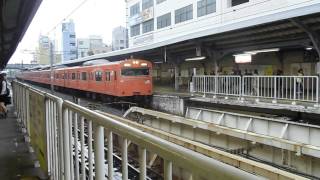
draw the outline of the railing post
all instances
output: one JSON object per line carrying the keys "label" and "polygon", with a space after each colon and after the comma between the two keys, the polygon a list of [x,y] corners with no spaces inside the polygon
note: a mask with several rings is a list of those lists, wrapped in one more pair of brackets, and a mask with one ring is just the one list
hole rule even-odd
{"label": "railing post", "polygon": [[80,175],[79,174],[79,156],[78,139],[78,115],[76,112],[75,115],[73,116],[75,116],[73,120],[74,120],[74,128],[73,126],[74,134],[74,145],[75,159],[74,157],[75,161],[75,179],[79,179]]}
{"label": "railing post", "polygon": [[59,165],[58,163],[59,169],[59,179],[63,179],[64,173],[64,153],[63,148],[64,150],[63,132],[63,116],[64,118],[62,107],[63,102],[62,99],[58,99],[57,104],[58,121],[57,119],[58,124],[57,127],[58,127],[58,131],[59,151]]}
{"label": "railing post", "polygon": [[93,158],[92,154],[93,156],[92,139],[92,122],[90,119],[88,122],[88,153],[89,169],[89,180],[93,180]]}
{"label": "railing post", "polygon": [[74,168],[73,153],[74,150],[73,145],[74,144],[73,140],[72,127],[73,117],[73,113],[69,108],[69,122],[68,120],[69,126],[69,142],[70,152],[69,150],[70,158],[70,164],[69,168],[70,170],[71,179],[74,179]]}
{"label": "railing post", "polygon": [[139,166],[140,166],[139,168],[140,172],[139,179],[141,180],[145,180],[146,178],[146,149],[142,147],[140,147],[139,150]]}
{"label": "railing post", "polygon": [[81,152],[81,175],[80,180],[85,180],[86,178],[85,162],[85,152],[84,154],[85,146],[84,130],[84,117],[81,117],[80,132],[80,136]]}
{"label": "railing post", "polygon": [[203,76],[204,80],[203,87],[204,85],[203,92],[204,92],[203,97],[206,97],[206,90],[207,84],[206,80],[207,82],[207,77],[205,76]]}
{"label": "railing post", "polygon": [[98,180],[104,180],[105,178],[105,174],[104,170],[105,166],[104,161],[105,161],[104,154],[104,128],[100,125],[97,127],[96,127],[94,135],[95,135],[94,142],[95,147],[94,145],[95,165],[95,179]]}
{"label": "railing post", "polygon": [[47,147],[47,158],[48,174],[49,178],[51,175],[51,141],[50,124],[50,104],[49,99],[46,98],[45,101],[45,113],[46,119],[45,117],[46,130],[46,134],[47,140],[46,138],[47,143],[46,141]]}
{"label": "railing post", "polygon": [[62,118],[63,126],[63,138],[64,156],[64,179],[66,180],[70,180],[71,178],[71,165],[70,161],[71,161],[70,153],[71,149],[70,150],[69,135],[69,113],[67,109],[63,109],[63,120]]}
{"label": "railing post", "polygon": [[274,101],[273,99],[272,103],[277,103],[277,76],[275,76],[273,77],[274,83]]}
{"label": "railing post", "polygon": [[128,144],[126,143],[128,143],[127,139],[123,137],[122,146],[122,180],[128,180],[128,159],[127,150]]}
{"label": "railing post", "polygon": [[107,155],[108,159],[108,178],[109,180],[113,180],[113,173],[114,175],[113,170],[113,134],[111,130],[109,130],[108,133],[108,157]]}
{"label": "railing post", "polygon": [[295,76],[294,78],[294,86],[293,84],[294,88],[293,95],[293,100],[292,105],[296,105],[296,98],[297,92],[296,87],[297,89],[296,85],[297,87],[297,81],[295,80],[297,80]]}
{"label": "railing post", "polygon": [[218,76],[214,76],[214,98],[218,97],[217,96],[218,84],[218,79],[217,81]]}
{"label": "railing post", "polygon": [[256,95],[257,97],[256,102],[259,102],[260,92],[260,77],[259,76],[255,77],[257,78],[257,83],[256,81],[257,85],[256,89],[257,87],[256,92],[257,94]]}
{"label": "railing post", "polygon": [[168,160],[164,160],[164,180],[172,180],[172,162]]}
{"label": "railing post", "polygon": [[319,107],[319,86],[320,80],[319,82],[319,78],[317,75],[316,80],[316,105],[314,106]]}

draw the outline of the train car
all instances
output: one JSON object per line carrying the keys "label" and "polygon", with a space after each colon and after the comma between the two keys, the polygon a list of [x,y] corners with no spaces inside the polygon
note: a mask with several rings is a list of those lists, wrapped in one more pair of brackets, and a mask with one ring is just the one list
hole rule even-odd
{"label": "train car", "polygon": [[18,78],[24,80],[48,85],[52,82],[56,89],[65,89],[82,92],[96,96],[97,95],[104,95],[110,97],[122,98],[129,97],[147,97],[152,95],[153,91],[152,74],[151,76],[152,63],[146,60],[134,59],[125,60],[116,62],[112,62],[96,65],[61,68],[53,70],[53,81],[50,80],[50,70],[30,71],[23,72]]}

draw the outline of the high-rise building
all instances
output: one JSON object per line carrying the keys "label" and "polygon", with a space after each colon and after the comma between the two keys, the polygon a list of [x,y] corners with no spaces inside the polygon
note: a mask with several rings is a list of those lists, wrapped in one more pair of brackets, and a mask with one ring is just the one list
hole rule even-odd
{"label": "high-rise building", "polygon": [[35,59],[36,59],[38,64],[45,65],[51,64],[50,63],[50,40],[48,36],[41,35],[39,36],[38,45],[38,49],[36,51],[35,55]]}
{"label": "high-rise building", "polygon": [[90,38],[81,38],[77,39],[77,44],[78,58],[89,56],[95,54],[105,53],[108,52],[112,51],[111,47],[103,43],[103,40],[101,36],[93,35],[92,35],[88,37]]}
{"label": "high-rise building", "polygon": [[85,38],[80,38],[78,39],[77,40],[77,46],[78,58],[80,58],[88,56],[88,53],[90,49],[90,43],[89,39]]}
{"label": "high-rise building", "polygon": [[114,28],[112,34],[112,49],[113,51],[128,48],[128,30],[124,27],[121,26]]}
{"label": "high-rise building", "polygon": [[77,58],[77,51],[76,42],[75,27],[74,23],[71,19],[69,22],[66,22],[62,23],[62,62],[63,62],[75,59]]}
{"label": "high-rise building", "polygon": [[102,37],[100,36],[95,35],[91,35],[90,37],[89,35],[90,47],[91,50],[96,48],[100,48],[104,46]]}

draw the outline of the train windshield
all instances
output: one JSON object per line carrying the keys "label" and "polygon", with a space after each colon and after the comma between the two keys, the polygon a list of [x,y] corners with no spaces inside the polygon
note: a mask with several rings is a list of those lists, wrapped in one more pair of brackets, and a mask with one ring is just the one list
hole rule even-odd
{"label": "train windshield", "polygon": [[124,76],[145,76],[149,75],[149,68],[125,68],[127,69],[122,69],[121,71],[121,75]]}

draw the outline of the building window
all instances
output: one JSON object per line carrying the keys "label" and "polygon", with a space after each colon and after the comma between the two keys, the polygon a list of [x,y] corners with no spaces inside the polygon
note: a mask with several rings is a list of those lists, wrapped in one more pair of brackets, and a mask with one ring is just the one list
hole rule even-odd
{"label": "building window", "polygon": [[171,13],[169,13],[158,17],[157,20],[157,29],[159,29],[170,26],[171,24]]}
{"label": "building window", "polygon": [[77,44],[73,43],[70,43],[71,46],[75,46]]}
{"label": "building window", "polygon": [[231,6],[235,6],[245,3],[249,2],[249,0],[231,0]]}
{"label": "building window", "polygon": [[75,35],[72,34],[68,36],[71,38],[75,38]]}
{"label": "building window", "polygon": [[71,51],[70,52],[71,55],[76,55],[77,53],[77,51],[73,51],[75,50]]}
{"label": "building window", "polygon": [[102,72],[100,71],[96,71],[95,74],[95,80],[98,81],[102,81]]}
{"label": "building window", "polygon": [[156,3],[159,4],[167,0],[156,0]]}
{"label": "building window", "polygon": [[138,3],[134,4],[134,5],[130,7],[130,16],[133,16],[140,13],[140,5],[141,4]]}
{"label": "building window", "polygon": [[131,27],[131,37],[133,37],[139,35],[140,35],[140,24],[132,26]]}
{"label": "building window", "polygon": [[150,32],[154,30],[154,20],[153,19],[148,21],[147,21],[143,23],[143,33],[145,33]]}
{"label": "building window", "polygon": [[210,14],[216,12],[216,0],[200,0],[199,2],[198,0],[197,7],[197,16],[199,17]]}
{"label": "building window", "polygon": [[149,8],[153,6],[153,0],[142,0],[142,10],[148,9]]}
{"label": "building window", "polygon": [[83,45],[84,43],[84,41],[79,41],[79,45]]}
{"label": "building window", "polygon": [[87,73],[86,72],[82,72],[81,75],[81,80],[87,80]]}
{"label": "building window", "polygon": [[191,3],[191,5],[175,10],[175,22],[176,24],[189,20],[193,19],[193,6]]}

